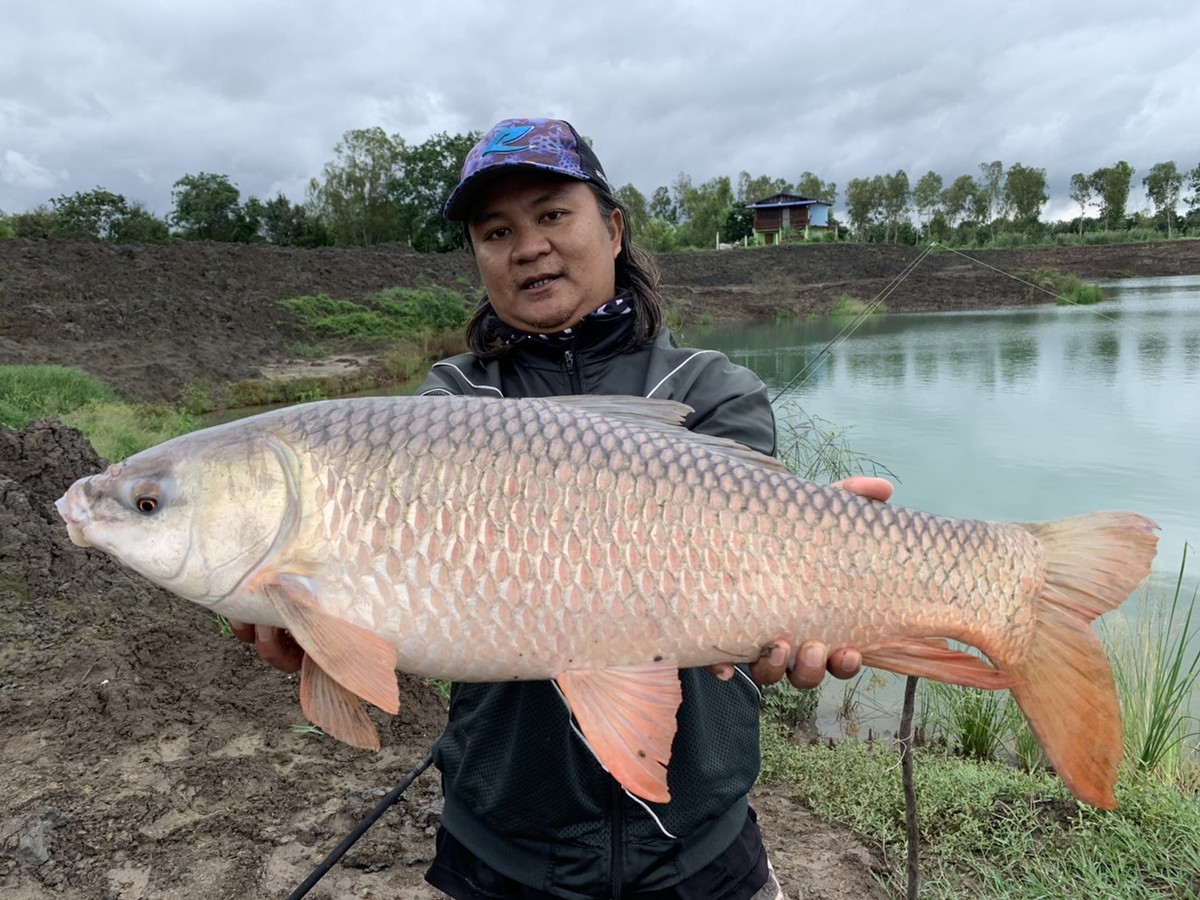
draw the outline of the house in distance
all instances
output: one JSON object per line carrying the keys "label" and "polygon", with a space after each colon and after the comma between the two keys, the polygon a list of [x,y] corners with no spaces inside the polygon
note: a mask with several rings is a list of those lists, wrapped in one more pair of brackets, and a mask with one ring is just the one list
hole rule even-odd
{"label": "house in distance", "polygon": [[815,199],[787,193],[780,193],[746,205],[754,213],[753,230],[756,241],[768,245],[790,241],[808,239],[814,230],[826,231],[830,226],[831,204]]}

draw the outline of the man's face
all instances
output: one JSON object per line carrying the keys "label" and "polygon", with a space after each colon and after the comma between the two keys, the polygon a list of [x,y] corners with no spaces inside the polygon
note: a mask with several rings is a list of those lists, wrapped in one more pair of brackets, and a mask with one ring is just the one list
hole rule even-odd
{"label": "man's face", "polygon": [[549,174],[517,172],[501,178],[482,189],[468,224],[475,257],[489,300],[500,319],[514,328],[534,333],[552,333],[576,325],[584,316],[600,307],[615,295],[615,260],[620,251],[624,222],[618,210],[607,222],[601,214],[594,194],[586,182]]}

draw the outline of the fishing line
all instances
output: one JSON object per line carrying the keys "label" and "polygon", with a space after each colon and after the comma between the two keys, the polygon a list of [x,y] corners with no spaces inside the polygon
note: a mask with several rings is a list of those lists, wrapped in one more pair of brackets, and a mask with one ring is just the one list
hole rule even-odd
{"label": "fishing line", "polygon": [[[1052,290],[957,249],[935,241],[928,244],[922,252],[910,262],[855,316],[786,384],[775,395],[770,402],[774,406],[784,394],[794,387],[803,386],[832,350],[849,338],[852,333],[891,296],[936,247],[959,256],[977,265],[1052,297],[1059,303],[1076,306],[1084,305]],[[1094,314],[1143,337],[1151,338],[1155,336],[1100,310],[1091,310]]]}
{"label": "fishing line", "polygon": [[[1086,305],[1044,287],[954,248],[935,242],[929,246],[939,246],[943,249],[978,265],[1023,284],[1032,289],[1053,297],[1058,303],[1077,307]],[[1151,333],[1139,329],[1099,310],[1091,309],[1093,313],[1098,316],[1144,337],[1154,337]]]}
{"label": "fishing line", "polygon": [[317,883],[341,858],[350,848],[383,814],[400,796],[432,763],[433,747],[431,746],[421,761],[376,806],[339,844],[288,897],[287,900],[301,900]]}
{"label": "fishing line", "polygon": [[784,394],[794,386],[803,385],[811,374],[835,347],[846,340],[912,273],[931,251],[935,245],[930,243],[916,258],[911,261],[856,315],[786,384],[777,392],[770,402],[774,406]]}

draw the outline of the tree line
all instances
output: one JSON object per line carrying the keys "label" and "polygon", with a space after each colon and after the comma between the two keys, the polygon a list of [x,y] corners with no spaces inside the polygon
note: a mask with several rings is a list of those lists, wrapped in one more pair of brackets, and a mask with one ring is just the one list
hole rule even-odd
{"label": "tree line", "polygon": [[[386,242],[401,242],[421,251],[447,251],[463,245],[461,229],[442,220],[441,204],[457,182],[463,159],[481,133],[437,134],[417,144],[377,127],[346,131],[320,175],[309,180],[304,202],[295,203],[281,193],[266,201],[252,195],[245,200],[227,176],[206,172],[185,175],[172,185],[172,212],[159,218],[140,203],[102,188],[57,197],[31,211],[0,216],[0,238],[72,238],[116,242],[163,242],[180,239],[304,246],[362,246]],[[1079,215],[1069,222],[1045,223],[1040,220],[1049,198],[1045,168],[994,161],[979,164],[977,174],[961,174],[948,184],[933,170],[912,182],[904,171],[849,180],[843,197],[847,223],[832,219],[823,239],[915,243],[924,240],[973,245],[996,243],[1001,235],[1032,243],[1055,233],[1144,229],[1166,235],[1200,234],[1200,166],[1181,170],[1174,161],[1155,163],[1141,179],[1154,212],[1126,213],[1135,169],[1125,161],[1070,177],[1070,197],[1079,207]],[[735,180],[723,175],[696,185],[686,173],[646,195],[629,183],[615,190],[628,210],[631,229],[639,241],[656,252],[713,247],[716,242],[739,242],[753,237],[751,202],[784,192],[836,204],[839,186],[807,171],[794,181],[742,171]]]}

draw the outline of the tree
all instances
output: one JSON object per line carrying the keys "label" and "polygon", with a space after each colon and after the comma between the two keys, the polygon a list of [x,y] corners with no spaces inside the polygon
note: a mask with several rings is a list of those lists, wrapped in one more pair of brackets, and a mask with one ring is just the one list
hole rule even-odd
{"label": "tree", "polygon": [[763,175],[752,178],[748,172],[743,171],[738,174],[735,196],[739,204],[746,205],[782,193],[789,193],[793,192],[793,186],[784,179]]}
{"label": "tree", "polygon": [[240,204],[240,193],[225,175],[201,172],[197,175],[186,175],[175,182],[172,192],[174,211],[169,218],[185,239],[246,242],[253,240],[256,234],[256,225],[248,220]]}
{"label": "tree", "polygon": [[831,206],[837,201],[837,183],[824,181],[810,171],[804,171],[795,185],[795,192],[802,196],[823,201]]}
{"label": "tree", "polygon": [[939,174],[931,170],[918,180],[912,191],[912,199],[918,215],[918,223],[923,226],[927,225],[940,204],[943,196],[943,177]]}
{"label": "tree", "polygon": [[1143,184],[1159,215],[1165,214],[1168,240],[1172,237],[1173,216],[1178,205],[1183,185],[1183,175],[1178,170],[1174,161],[1155,163],[1143,180]]}
{"label": "tree", "polygon": [[1009,169],[1005,178],[1003,190],[1004,205],[1016,224],[1026,227],[1033,225],[1038,222],[1043,207],[1049,199],[1045,169],[1029,167],[1015,162]]}
{"label": "tree", "polygon": [[463,163],[470,150],[482,136],[478,131],[462,134],[439,133],[416,145],[407,144],[397,134],[392,141],[399,149],[399,166],[392,189],[401,208],[400,238],[419,251],[445,251],[461,247],[464,239],[462,227],[447,222],[442,215],[443,204],[459,180]]}
{"label": "tree", "polygon": [[693,185],[689,176],[681,172],[673,187],[677,205],[682,212],[682,221],[678,228],[677,235],[681,245],[702,248],[713,248],[718,237],[734,204],[733,186],[728,176],[718,176],[698,186]]}
{"label": "tree", "polygon": [[125,197],[98,187],[91,191],[61,196],[50,201],[56,216],[54,232],[57,237],[99,240],[112,240],[121,220],[130,213]]}
{"label": "tree", "polygon": [[979,188],[974,178],[968,173],[957,177],[948,188],[946,188],[941,199],[941,205],[948,227],[954,228],[972,208],[974,198],[980,193]]}
{"label": "tree", "polygon": [[1195,210],[1200,209],[1200,163],[1188,174],[1189,185],[1192,192],[1190,197],[1186,201],[1190,210]]}
{"label": "tree", "polygon": [[119,243],[166,243],[170,241],[170,228],[165,220],[154,215],[140,202],[134,201],[128,205],[126,213],[114,223],[111,239]]}
{"label": "tree", "polygon": [[722,231],[722,236],[725,242],[736,242],[752,237],[754,233],[753,229],[754,215],[753,211],[742,206],[736,206],[728,212]]}
{"label": "tree", "polygon": [[911,198],[909,179],[904,170],[899,170],[893,174],[882,176],[880,197],[882,212],[886,223],[892,228],[892,242],[898,242],[901,222],[908,212]]}
{"label": "tree", "polygon": [[627,217],[626,225],[635,238],[644,232],[650,220],[647,201],[645,197],[631,182],[616,189],[615,196],[625,210]]}
{"label": "tree", "polygon": [[55,236],[56,232],[57,215],[43,203],[31,210],[12,215],[9,220],[10,226],[16,238],[25,238],[40,239]]}
{"label": "tree", "polygon": [[882,206],[881,194],[883,185],[879,175],[870,179],[862,178],[853,178],[848,182],[846,192],[847,213],[856,236],[860,240],[866,240],[870,229],[879,219]]}
{"label": "tree", "polygon": [[1123,228],[1131,180],[1135,170],[1123,159],[1112,166],[1099,168],[1091,174],[1090,181],[1093,188],[1098,195],[1101,207],[1100,215],[1106,229],[1113,230]]}
{"label": "tree", "polygon": [[347,131],[335,149],[335,159],[324,166],[322,182],[313,177],[309,185],[309,202],[336,245],[369,245],[399,239],[403,229],[403,208],[396,191],[404,147],[378,127]]}
{"label": "tree", "polygon": [[1088,176],[1082,173],[1076,173],[1071,176],[1070,183],[1070,196],[1072,200],[1080,205],[1081,209],[1079,224],[1079,235],[1082,236],[1084,220],[1088,208],[1091,204],[1093,191],[1091,180]]}
{"label": "tree", "polygon": [[983,214],[980,218],[981,223],[989,226],[994,241],[995,235],[994,221],[998,214],[1003,196],[1003,189],[1004,169],[1001,161],[997,160],[989,163],[979,163],[981,175],[979,186],[980,195],[977,204]]}
{"label": "tree", "polygon": [[659,219],[670,225],[676,225],[679,221],[679,211],[673,199],[669,188],[665,186],[659,186],[654,190],[649,203],[649,212],[652,219]]}

